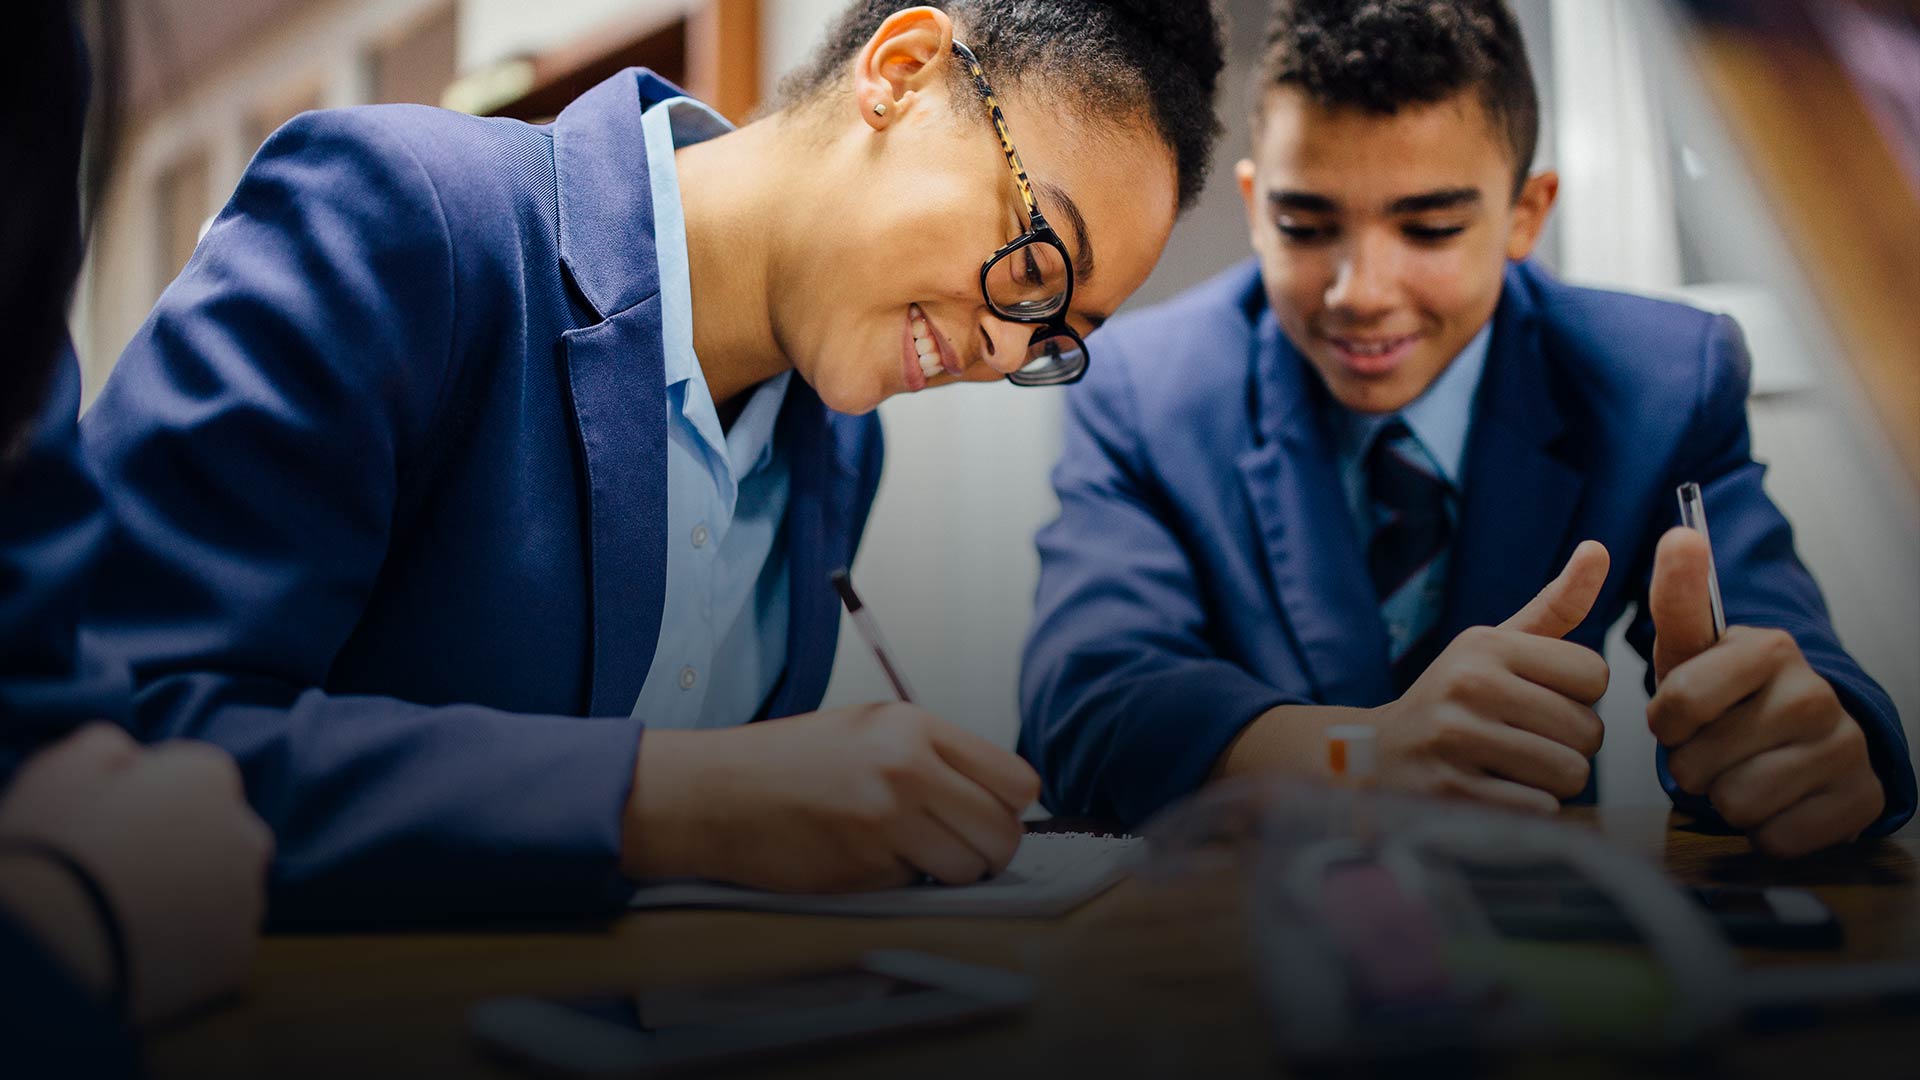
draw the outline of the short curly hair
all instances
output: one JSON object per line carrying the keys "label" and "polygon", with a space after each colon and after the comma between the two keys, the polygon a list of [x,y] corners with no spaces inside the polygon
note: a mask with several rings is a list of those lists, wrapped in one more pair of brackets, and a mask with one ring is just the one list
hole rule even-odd
{"label": "short curly hair", "polygon": [[1296,86],[1318,105],[1392,115],[1404,106],[1437,103],[1468,89],[1476,89],[1487,117],[1504,136],[1516,166],[1516,195],[1530,172],[1538,140],[1539,106],[1531,69],[1518,24],[1504,0],[1276,0],[1264,57],[1253,88],[1254,131],[1263,130],[1265,110],[1275,86]]}
{"label": "short curly hair", "polygon": [[[1069,103],[1081,120],[1110,123],[1116,118],[1145,117],[1176,158],[1180,207],[1189,207],[1204,187],[1221,127],[1214,108],[1219,75],[1224,65],[1222,22],[1213,0],[930,0],[926,5],[945,11],[956,23],[956,35],[978,55],[987,76],[1004,93],[1016,88],[1045,90],[1053,100]],[[910,5],[904,0],[855,0],[833,25],[813,58],[781,83],[772,106],[782,110],[814,100],[845,80],[849,63],[889,16]]]}

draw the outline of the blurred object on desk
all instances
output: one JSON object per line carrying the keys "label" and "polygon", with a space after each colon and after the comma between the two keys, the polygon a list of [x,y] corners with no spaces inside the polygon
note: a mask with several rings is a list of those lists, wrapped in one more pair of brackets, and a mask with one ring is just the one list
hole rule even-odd
{"label": "blurred object on desk", "polygon": [[[1624,1060],[1657,1058],[1708,1044],[1728,1030],[1738,1009],[1738,957],[1703,909],[1645,861],[1606,843],[1594,831],[1543,818],[1386,791],[1329,787],[1269,774],[1220,783],[1164,813],[1146,828],[1152,850],[1142,876],[1152,886],[1215,879],[1222,865],[1236,866],[1248,897],[1243,909],[1254,982],[1262,989],[1275,1049],[1289,1065],[1410,1065],[1440,1056],[1480,1056],[1552,1048]],[[1521,901],[1542,890],[1581,897],[1580,911],[1562,902],[1548,920]]]}

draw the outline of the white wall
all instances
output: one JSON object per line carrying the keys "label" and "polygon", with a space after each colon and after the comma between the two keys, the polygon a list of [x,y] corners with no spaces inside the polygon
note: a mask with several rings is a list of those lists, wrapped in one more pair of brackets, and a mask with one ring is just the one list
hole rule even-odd
{"label": "white wall", "polygon": [[685,12],[690,0],[563,0],[559,2],[531,3],[526,0],[462,0],[458,68],[467,73],[501,61],[574,42],[581,36],[611,22],[636,20],[656,11],[663,25]]}
{"label": "white wall", "polygon": [[795,67],[823,37],[828,24],[848,5],[842,0],[761,0],[762,59],[761,84],[763,91],[770,94],[780,77]]}

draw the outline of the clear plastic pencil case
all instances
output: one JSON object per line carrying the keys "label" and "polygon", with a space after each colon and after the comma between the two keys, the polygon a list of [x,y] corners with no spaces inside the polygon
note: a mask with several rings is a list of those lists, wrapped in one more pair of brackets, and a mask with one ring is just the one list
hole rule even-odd
{"label": "clear plastic pencil case", "polygon": [[1663,1056],[1725,1029],[1737,1015],[1737,957],[1709,917],[1646,860],[1608,847],[1596,832],[1578,825],[1363,789],[1259,778],[1215,786],[1150,823],[1143,875],[1149,887],[1213,877],[1244,889],[1248,957],[1278,1055],[1292,1063],[1350,1063],[1509,1049],[1548,1048]]}

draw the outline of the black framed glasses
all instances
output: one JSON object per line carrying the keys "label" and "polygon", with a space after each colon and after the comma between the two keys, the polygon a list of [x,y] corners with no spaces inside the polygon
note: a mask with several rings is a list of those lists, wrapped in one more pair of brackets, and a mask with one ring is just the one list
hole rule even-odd
{"label": "black framed glasses", "polygon": [[993,314],[1007,321],[1035,326],[1024,365],[1006,378],[1019,386],[1050,386],[1074,383],[1085,375],[1089,355],[1084,340],[1064,321],[1072,299],[1075,278],[1066,246],[1038,207],[1031,183],[1013,143],[1005,116],[974,52],[956,39],[952,44],[953,53],[963,61],[987,107],[1028,215],[1028,231],[993,253],[983,264],[980,279],[982,294]]}

